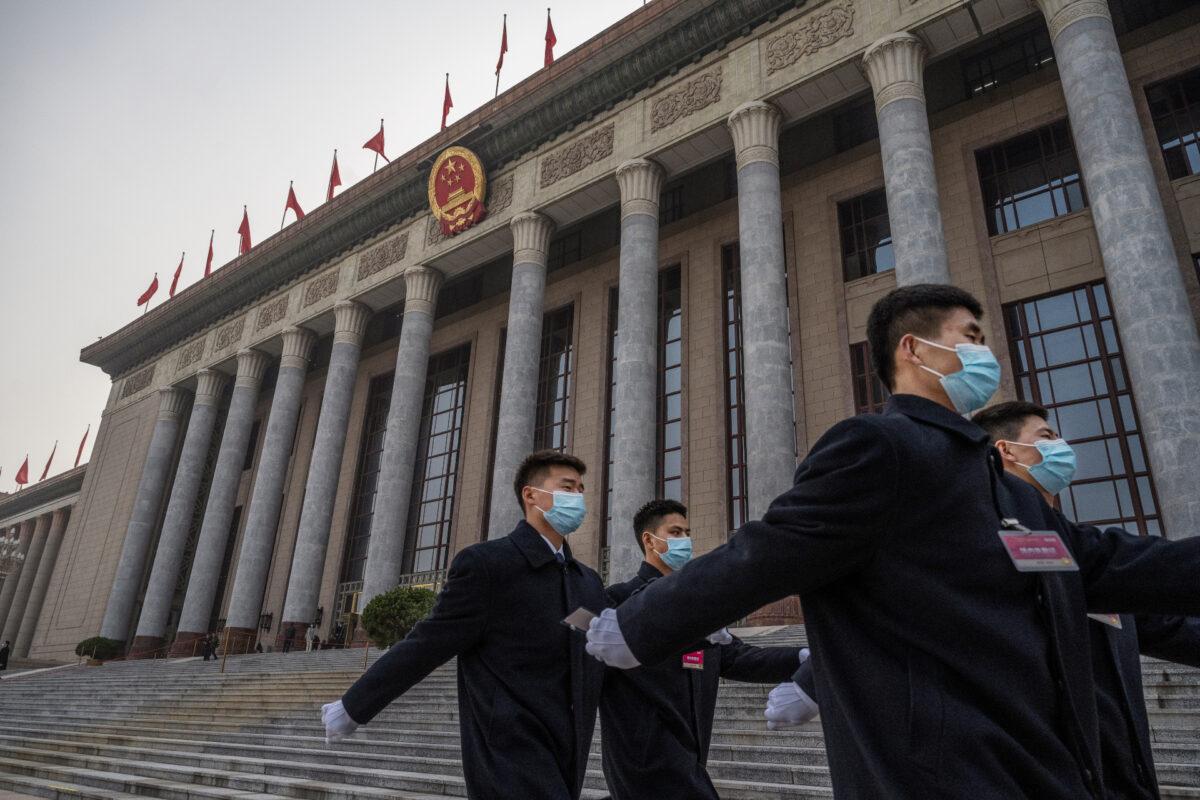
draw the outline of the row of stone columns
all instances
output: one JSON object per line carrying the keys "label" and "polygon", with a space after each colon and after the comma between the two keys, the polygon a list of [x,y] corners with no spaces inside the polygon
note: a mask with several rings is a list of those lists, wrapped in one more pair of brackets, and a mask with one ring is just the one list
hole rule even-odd
{"label": "row of stone columns", "polygon": [[70,512],[70,507],[62,507],[22,523],[18,531],[17,559],[0,592],[0,642],[9,641],[11,648],[10,655],[19,659],[28,656],[64,535]]}
{"label": "row of stone columns", "polygon": [[[1200,528],[1200,500],[1189,488],[1200,467],[1200,421],[1188,406],[1200,393],[1200,348],[1106,6],[1093,0],[1038,0],[1048,19],[1081,161],[1167,524],[1182,535]],[[745,371],[748,496],[753,517],[790,483],[796,457],[778,149],[781,115],[770,103],[750,102],[733,111],[728,120],[737,162],[742,301]],[[614,450],[612,517],[622,522],[655,493],[656,454],[658,207],[664,171],[652,161],[637,158],[618,167],[621,219]],[[922,77],[926,54],[920,39],[904,33],[887,36],[865,51],[864,66],[874,91],[898,283],[951,282]],[[405,271],[406,298],[361,602],[395,585],[401,574],[435,304],[442,275],[428,266]],[[528,211],[513,218],[514,258],[488,525],[488,537],[504,536],[520,516],[507,491],[515,467],[532,446],[548,245],[554,223],[544,215]],[[306,626],[315,616],[367,307],[347,301],[337,305],[334,341],[283,614],[284,625]],[[231,596],[227,625],[251,642],[258,623],[313,335],[304,328],[288,329]],[[249,349],[238,354],[238,373],[180,620],[177,649],[204,633],[209,623],[266,356]],[[212,429],[221,377],[202,372],[137,633],[148,645],[161,641]],[[186,395],[172,387],[165,390],[101,634],[124,641],[170,464]],[[612,575],[628,574],[640,558],[629,536],[611,538]]]}

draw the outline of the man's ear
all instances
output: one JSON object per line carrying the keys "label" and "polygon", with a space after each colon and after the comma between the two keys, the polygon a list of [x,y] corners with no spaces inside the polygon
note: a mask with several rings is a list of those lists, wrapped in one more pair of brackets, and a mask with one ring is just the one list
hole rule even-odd
{"label": "man's ear", "polygon": [[1012,451],[1007,442],[1001,441],[995,444],[997,451],[1000,453],[1002,460],[1011,463],[1016,463],[1018,459]]}

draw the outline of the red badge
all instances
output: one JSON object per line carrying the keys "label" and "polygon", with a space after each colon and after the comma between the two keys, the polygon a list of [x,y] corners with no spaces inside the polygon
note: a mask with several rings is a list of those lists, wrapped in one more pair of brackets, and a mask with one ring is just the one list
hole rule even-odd
{"label": "red badge", "polygon": [[1071,554],[1057,533],[1046,531],[1018,532],[1010,531],[1000,531],[999,535],[1016,569],[1021,572],[1054,571],[1078,571],[1078,567]]}
{"label": "red badge", "polygon": [[428,197],[432,213],[439,221],[443,234],[450,236],[467,229],[482,220],[486,214],[484,203],[486,187],[486,177],[480,161],[474,153],[463,147],[454,146],[445,150],[435,161],[429,176]]}
{"label": "red badge", "polygon": [[686,653],[682,656],[682,666],[684,669],[703,670],[704,666],[704,650],[697,650],[697,651]]}

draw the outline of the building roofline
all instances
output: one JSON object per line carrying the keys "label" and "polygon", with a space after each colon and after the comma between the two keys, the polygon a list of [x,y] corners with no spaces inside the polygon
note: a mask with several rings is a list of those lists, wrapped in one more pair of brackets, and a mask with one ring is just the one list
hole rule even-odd
{"label": "building roofline", "polygon": [[68,471],[55,475],[17,492],[0,497],[0,521],[5,521],[20,517],[32,510],[53,503],[57,500],[76,494],[80,491],[87,466],[86,462]]}
{"label": "building roofline", "polygon": [[806,0],[656,0],[624,18],[419,145],[308,214],[170,300],[80,351],[80,360],[117,377],[208,326],[427,208],[426,174],[436,153],[453,144],[465,145],[477,153],[491,172],[586,122],[702,57]]}

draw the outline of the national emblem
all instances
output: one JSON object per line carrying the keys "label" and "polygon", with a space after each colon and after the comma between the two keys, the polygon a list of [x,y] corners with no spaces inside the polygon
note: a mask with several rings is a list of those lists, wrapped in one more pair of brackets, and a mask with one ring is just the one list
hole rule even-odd
{"label": "national emblem", "polygon": [[467,148],[452,146],[443,151],[435,161],[430,173],[428,185],[428,195],[431,211],[440,224],[443,234],[450,236],[461,232],[482,220],[486,214],[485,200],[486,177],[478,157]]}

